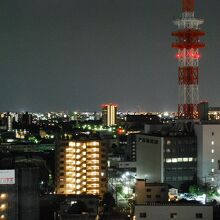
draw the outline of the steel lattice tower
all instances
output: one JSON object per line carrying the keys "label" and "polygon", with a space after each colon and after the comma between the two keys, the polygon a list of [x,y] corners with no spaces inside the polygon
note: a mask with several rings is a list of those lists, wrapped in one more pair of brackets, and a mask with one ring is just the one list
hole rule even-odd
{"label": "steel lattice tower", "polygon": [[200,42],[200,37],[205,35],[205,32],[201,31],[199,27],[203,22],[203,20],[194,17],[194,10],[195,0],[182,0],[182,14],[181,18],[174,21],[174,24],[178,26],[178,31],[172,33],[172,36],[176,37],[176,41],[172,45],[172,47],[177,49],[176,57],[178,60],[178,79],[179,91],[178,110],[178,114],[179,118],[190,119],[194,119],[198,117],[198,112],[197,107],[199,100],[199,88],[198,84],[199,78],[199,61],[200,57],[199,49],[205,47],[204,43]]}

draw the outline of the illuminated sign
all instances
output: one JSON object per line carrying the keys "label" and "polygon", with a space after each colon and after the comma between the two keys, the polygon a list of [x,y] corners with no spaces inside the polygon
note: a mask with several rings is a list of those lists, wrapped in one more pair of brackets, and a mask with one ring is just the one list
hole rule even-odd
{"label": "illuminated sign", "polygon": [[0,185],[8,185],[15,184],[15,170],[0,170]]}

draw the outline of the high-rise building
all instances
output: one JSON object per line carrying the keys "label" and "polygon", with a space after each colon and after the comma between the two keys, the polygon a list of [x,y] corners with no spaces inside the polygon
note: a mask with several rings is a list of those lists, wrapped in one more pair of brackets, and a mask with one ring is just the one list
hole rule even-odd
{"label": "high-rise building", "polygon": [[58,140],[56,147],[56,192],[59,194],[89,194],[102,196],[106,192],[107,188],[107,175],[106,171],[107,167],[107,161],[105,148],[102,142],[98,140]]}
{"label": "high-rise building", "polygon": [[102,116],[103,124],[106,126],[111,126],[116,124],[117,114],[117,108],[118,106],[114,104],[104,104],[100,107],[102,107]]}

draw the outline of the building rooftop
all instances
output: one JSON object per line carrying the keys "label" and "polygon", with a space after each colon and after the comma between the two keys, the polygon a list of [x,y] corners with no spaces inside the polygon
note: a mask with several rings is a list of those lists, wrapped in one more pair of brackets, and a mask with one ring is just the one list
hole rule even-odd
{"label": "building rooftop", "polygon": [[144,204],[134,204],[137,206],[214,206],[210,204],[205,204],[205,205],[200,203],[192,202],[187,202],[189,203],[185,202],[184,203],[178,202],[148,202]]}

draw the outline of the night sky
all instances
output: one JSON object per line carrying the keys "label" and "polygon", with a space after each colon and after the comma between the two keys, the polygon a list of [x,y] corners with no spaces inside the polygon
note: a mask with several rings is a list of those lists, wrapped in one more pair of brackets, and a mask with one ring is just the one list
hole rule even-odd
{"label": "night sky", "polygon": [[[172,39],[171,33],[176,28],[172,23],[173,18],[179,17],[181,10],[181,0],[0,0],[0,73],[1,79],[0,92],[1,96],[0,105],[0,111],[29,111],[34,112],[79,110],[84,111],[94,111],[99,109],[101,103],[111,102],[119,104],[121,110],[126,111],[175,111],[177,103],[177,62],[175,58],[175,50],[171,48]],[[208,33],[203,39],[207,45],[202,51],[202,56],[200,68],[200,99],[209,101],[211,106],[220,106],[220,0],[196,0],[196,16],[205,19],[205,23],[202,27]]]}

